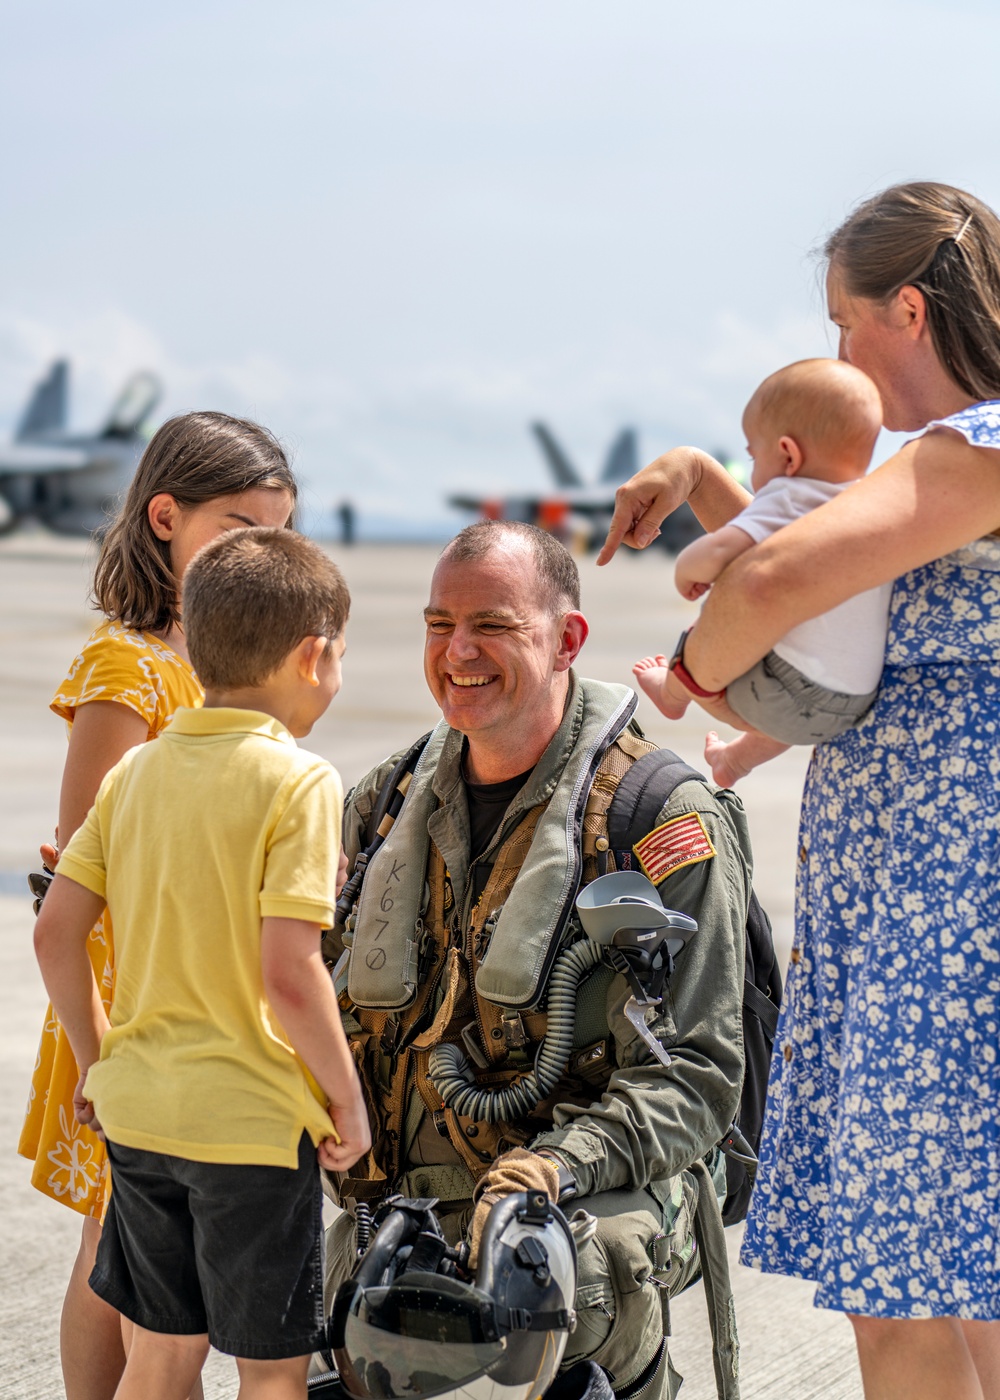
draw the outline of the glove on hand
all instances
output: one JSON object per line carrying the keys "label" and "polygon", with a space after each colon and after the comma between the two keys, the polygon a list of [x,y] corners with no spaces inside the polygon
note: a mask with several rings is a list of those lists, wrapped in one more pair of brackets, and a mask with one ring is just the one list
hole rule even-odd
{"label": "glove on hand", "polygon": [[476,1203],[471,1225],[470,1268],[476,1269],[482,1234],[492,1206],[507,1195],[518,1192],[543,1191],[554,1204],[559,1200],[559,1172],[554,1161],[522,1148],[514,1148],[499,1158],[476,1186],[473,1198]]}

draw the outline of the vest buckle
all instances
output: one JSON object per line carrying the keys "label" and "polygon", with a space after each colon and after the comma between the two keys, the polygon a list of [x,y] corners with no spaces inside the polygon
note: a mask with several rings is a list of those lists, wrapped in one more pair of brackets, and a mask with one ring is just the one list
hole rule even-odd
{"label": "vest buckle", "polygon": [[501,1015],[501,1020],[504,1040],[508,1050],[521,1050],[528,1044],[529,1039],[520,1014],[514,1010],[504,1009]]}
{"label": "vest buckle", "polygon": [[383,1055],[394,1060],[400,1042],[402,1026],[398,1017],[392,1013],[387,1019],[379,1038],[379,1044]]}

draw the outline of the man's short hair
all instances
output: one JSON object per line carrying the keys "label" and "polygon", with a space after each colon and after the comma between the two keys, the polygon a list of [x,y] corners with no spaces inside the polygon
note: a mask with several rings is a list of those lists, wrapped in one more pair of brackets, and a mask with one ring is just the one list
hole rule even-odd
{"label": "man's short hair", "polygon": [[337,566],[315,543],[286,528],[250,527],[226,532],[200,550],[187,568],[183,582],[182,619],[192,663],[204,687],[216,690],[234,690],[258,686],[279,669],[291,651],[308,635],[333,639],[341,633],[348,618],[350,600],[347,586]]}
{"label": "man's short hair", "polygon": [[464,528],[443,550],[441,558],[456,563],[478,562],[510,539],[523,540],[533,556],[537,575],[542,591],[539,601],[553,617],[580,608],[580,580],[577,566],[570,552],[552,534],[526,522],[481,520]]}

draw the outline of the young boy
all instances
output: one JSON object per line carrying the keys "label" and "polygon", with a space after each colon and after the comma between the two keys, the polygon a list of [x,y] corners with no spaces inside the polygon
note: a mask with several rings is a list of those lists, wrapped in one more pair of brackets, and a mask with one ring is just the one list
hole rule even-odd
{"label": "young boy", "polygon": [[[322,1341],[321,1207],[318,1165],[347,1170],[371,1145],[367,1117],[320,943],[321,929],[333,922],[342,810],[341,780],[327,762],[296,747],[339,691],[349,595],[338,569],[315,545],[288,529],[250,528],[228,532],[205,547],[186,570],[182,615],[191,657],[206,690],[204,709],[180,709],[158,742],[131,750],[103,781],[92,810],[65,850],[36,925],[36,952],[53,1005],[69,1036],[81,1073],[76,1115],[107,1135],[114,1191],[90,1283],[95,1292],[136,1324],[117,1400],[184,1400],[212,1344],[238,1358],[242,1400],[303,1397],[309,1355]],[[114,917],[117,984],[108,1024],[85,951],[86,935],[106,902]]]}
{"label": "young boy", "polygon": [[[753,466],[754,501],[724,527],[693,542],[677,556],[675,582],[683,596],[692,600],[702,596],[732,560],[794,519],[828,501],[865,475],[881,422],[881,404],[875,385],[860,371],[840,361],[816,359],[794,363],[767,378],[750,399],[742,421]],[[703,705],[712,715],[745,732],[728,744],[710,731],[704,753],[719,786],[730,786],[754,767],[795,744],[813,744],[831,738],[856,724],[873,703],[882,670],[891,584],[856,595],[838,607],[793,629],[750,671],[729,685],[724,695],[704,697]],[[632,669],[640,686],[668,718],[680,718],[692,694],[673,674],[673,667],[683,660],[683,640],[672,662],[661,656],[643,658]]]}

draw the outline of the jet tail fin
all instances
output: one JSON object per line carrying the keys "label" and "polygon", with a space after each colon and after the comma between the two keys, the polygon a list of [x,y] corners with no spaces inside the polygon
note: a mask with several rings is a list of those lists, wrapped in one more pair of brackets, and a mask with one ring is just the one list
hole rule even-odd
{"label": "jet tail fin", "polygon": [[638,468],[637,437],[634,429],[626,428],[621,431],[609,450],[607,458],[599,479],[603,483],[616,483],[623,482],[635,474]]}
{"label": "jet tail fin", "polygon": [[66,426],[68,399],[68,376],[69,366],[67,360],[59,360],[52,365],[47,375],[36,386],[18,424],[14,437],[14,441],[24,441],[43,434],[62,431]]}
{"label": "jet tail fin", "polygon": [[106,438],[128,438],[137,432],[152,412],[162,395],[162,384],[156,376],[149,372],[142,371],[130,377],[113,406],[107,420],[99,435]]}
{"label": "jet tail fin", "polygon": [[569,460],[561,446],[544,423],[537,422],[530,425],[539,443],[557,485],[565,488],[580,487],[584,485],[582,478]]}

